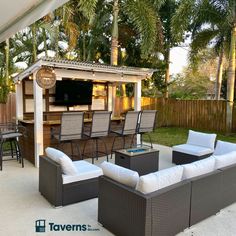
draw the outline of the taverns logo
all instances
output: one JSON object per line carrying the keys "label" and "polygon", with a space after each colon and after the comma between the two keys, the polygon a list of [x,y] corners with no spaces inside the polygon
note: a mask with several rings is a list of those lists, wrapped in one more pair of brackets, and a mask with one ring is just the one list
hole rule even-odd
{"label": "taverns logo", "polygon": [[[92,226],[88,224],[57,224],[50,222],[48,223],[49,229],[49,231],[65,231],[69,232],[70,231],[99,231],[99,229],[97,228],[92,228]],[[42,219],[35,221],[35,231],[40,233],[45,232],[46,232],[46,220]]]}
{"label": "taverns logo", "polygon": [[35,223],[35,231],[38,232],[45,232],[46,230],[46,222],[45,224],[46,220],[39,219],[41,220],[36,220]]}

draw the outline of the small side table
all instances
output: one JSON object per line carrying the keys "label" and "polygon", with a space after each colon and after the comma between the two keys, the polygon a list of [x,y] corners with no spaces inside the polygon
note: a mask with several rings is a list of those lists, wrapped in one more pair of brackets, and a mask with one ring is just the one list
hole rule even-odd
{"label": "small side table", "polygon": [[129,149],[124,149],[115,151],[115,164],[132,170],[137,171],[140,175],[144,175],[149,173],[158,171],[159,165],[159,150],[146,148],[131,148]]}

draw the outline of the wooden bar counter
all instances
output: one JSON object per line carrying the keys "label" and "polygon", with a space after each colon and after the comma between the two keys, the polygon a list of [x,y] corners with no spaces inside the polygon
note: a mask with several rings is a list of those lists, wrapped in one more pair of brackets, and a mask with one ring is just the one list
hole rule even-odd
{"label": "wooden bar counter", "polygon": [[[20,142],[22,151],[22,155],[24,155],[24,158],[34,164],[35,163],[34,150],[34,120],[19,120],[19,123],[26,128],[26,133],[27,133],[25,137],[21,138]],[[53,147],[57,148],[58,142],[52,137],[51,132],[52,129],[59,129],[60,125],[60,120],[50,120],[48,121],[44,121],[43,126],[43,132],[44,150],[48,147]],[[123,118],[119,117],[119,118],[114,117],[111,121],[111,130],[116,130],[121,129],[122,125]],[[110,132],[109,136],[103,138],[104,142],[106,143],[108,152],[111,153],[111,149],[112,145],[115,135]],[[94,145],[92,139],[87,143],[85,151],[86,155],[91,156],[94,149]],[[71,146],[70,142],[60,146],[60,149],[68,155],[72,157]],[[84,119],[84,130],[88,130],[91,127],[92,121],[91,119]],[[123,144],[122,138],[117,138],[115,144],[114,149],[121,149]],[[76,160],[80,159],[75,144],[73,146],[73,159]],[[85,144],[86,138],[82,140],[77,141],[73,141],[80,145],[81,153]],[[98,141],[99,147],[99,151],[105,151],[104,144],[100,141]],[[132,138],[132,134],[126,138],[126,144],[130,144]]]}

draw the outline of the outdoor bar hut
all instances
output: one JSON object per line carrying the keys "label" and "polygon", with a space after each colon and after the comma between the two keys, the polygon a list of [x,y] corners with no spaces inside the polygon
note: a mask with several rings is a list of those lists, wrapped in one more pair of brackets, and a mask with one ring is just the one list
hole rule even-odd
{"label": "outdoor bar hut", "polygon": [[[141,81],[151,76],[155,70],[146,68],[121,67],[95,63],[80,62],[68,60],[64,60],[49,58],[42,58],[13,78],[16,85],[16,120],[27,128],[27,138],[23,142],[23,146],[22,150],[24,157],[33,163],[37,167],[39,167],[39,156],[43,154],[46,147],[50,145],[50,141],[51,137],[50,132],[51,128],[55,125],[60,126],[59,114],[68,111],[79,111],[107,110],[113,112],[112,120],[118,120],[114,113],[116,94],[116,85],[122,83],[134,83],[134,110],[138,111],[141,110]],[[92,105],[81,105],[68,107],[63,105],[55,106],[55,82],[63,80],[92,81],[93,86],[92,99]]]}

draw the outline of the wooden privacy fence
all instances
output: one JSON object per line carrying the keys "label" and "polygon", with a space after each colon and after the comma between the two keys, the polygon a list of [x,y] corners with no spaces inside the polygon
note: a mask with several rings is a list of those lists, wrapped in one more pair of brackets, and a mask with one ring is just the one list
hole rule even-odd
{"label": "wooden privacy fence", "polygon": [[[180,100],[157,98],[142,97],[141,105],[143,109],[153,109],[158,110],[157,123],[157,127],[168,127],[170,126],[183,127],[195,129],[205,130],[222,132],[226,132],[226,101],[204,100]],[[9,122],[15,119],[16,114],[15,99],[15,94],[10,94],[8,100],[7,104],[0,104],[0,123]],[[129,97],[117,97],[115,105],[115,115],[118,115],[127,111],[134,108],[134,99]],[[236,106],[235,104],[233,114],[233,126],[232,131],[235,132],[236,130]]]}
{"label": "wooden privacy fence", "polygon": [[[204,100],[178,100],[172,99],[154,98],[142,97],[142,104],[141,102],[142,109],[153,109],[158,110],[157,125],[159,127],[167,127],[171,126],[191,128],[196,129],[209,130],[221,132],[226,132],[226,101]],[[116,114],[119,110],[122,113],[134,107],[134,98],[123,97],[125,98],[118,98],[116,102]],[[233,131],[236,130],[236,109],[234,109],[233,124]]]}
{"label": "wooden privacy fence", "polygon": [[15,94],[13,93],[11,94],[9,94],[8,100],[6,104],[0,104],[0,123],[12,122],[15,119],[16,115],[16,107]]}

